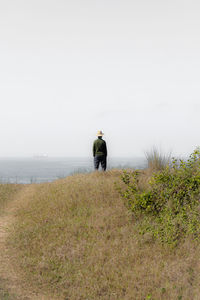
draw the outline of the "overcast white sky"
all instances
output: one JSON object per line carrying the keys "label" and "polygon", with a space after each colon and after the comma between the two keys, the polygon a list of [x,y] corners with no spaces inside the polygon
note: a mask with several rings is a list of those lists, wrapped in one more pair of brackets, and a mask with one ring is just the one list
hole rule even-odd
{"label": "overcast white sky", "polygon": [[200,142],[200,2],[196,0],[83,0],[0,0],[0,156],[29,156],[46,153],[50,156],[91,156],[91,146],[98,130],[104,130],[110,156],[143,156],[145,151],[154,145],[166,151],[170,150],[177,155],[189,155]]}

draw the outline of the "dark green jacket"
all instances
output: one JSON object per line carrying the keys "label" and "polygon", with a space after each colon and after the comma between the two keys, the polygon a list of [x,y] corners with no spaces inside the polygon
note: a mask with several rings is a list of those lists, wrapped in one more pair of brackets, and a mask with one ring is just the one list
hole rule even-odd
{"label": "dark green jacket", "polygon": [[103,139],[99,138],[95,140],[93,144],[93,156],[95,157],[97,155],[103,155],[107,156],[107,148],[106,143]]}

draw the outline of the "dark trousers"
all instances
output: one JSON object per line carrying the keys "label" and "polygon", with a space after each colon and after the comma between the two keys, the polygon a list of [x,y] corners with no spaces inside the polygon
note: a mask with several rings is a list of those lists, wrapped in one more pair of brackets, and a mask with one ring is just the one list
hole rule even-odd
{"label": "dark trousers", "polygon": [[98,170],[100,164],[101,164],[102,170],[105,171],[106,171],[107,164],[106,157],[105,155],[96,155],[94,158],[94,166],[95,170]]}

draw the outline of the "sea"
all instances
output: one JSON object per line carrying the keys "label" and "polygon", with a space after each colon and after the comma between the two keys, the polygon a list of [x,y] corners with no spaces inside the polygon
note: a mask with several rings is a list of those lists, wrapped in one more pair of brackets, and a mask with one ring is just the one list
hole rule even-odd
{"label": "sea", "polygon": [[[56,158],[44,157],[40,158],[36,157],[32,157],[30,158],[0,158],[0,183],[8,183],[23,184],[38,183],[51,182],[60,178],[64,178],[70,175],[78,173],[87,173],[93,171],[93,158],[68,158],[70,157],[62,158]],[[142,169],[146,167],[146,162],[145,158],[132,157],[134,158],[108,158],[108,169],[118,168],[122,169],[133,168]]]}

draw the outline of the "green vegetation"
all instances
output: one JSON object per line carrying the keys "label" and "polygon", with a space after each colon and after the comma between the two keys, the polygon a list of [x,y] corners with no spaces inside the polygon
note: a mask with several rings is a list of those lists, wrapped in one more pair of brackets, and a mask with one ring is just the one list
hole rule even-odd
{"label": "green vegetation", "polygon": [[125,185],[125,189],[120,189],[120,192],[127,206],[132,212],[137,223],[138,229],[142,234],[149,233],[155,238],[158,238],[161,242],[170,244],[174,246],[184,238],[189,235],[194,240],[199,238],[200,230],[200,212],[199,208],[200,186],[200,152],[197,148],[187,161],[179,160],[173,160],[170,166],[166,164],[160,171],[160,166],[158,171],[153,173],[148,181],[148,185],[144,186],[140,184],[140,172],[136,171],[132,172],[124,172],[122,179]]}

